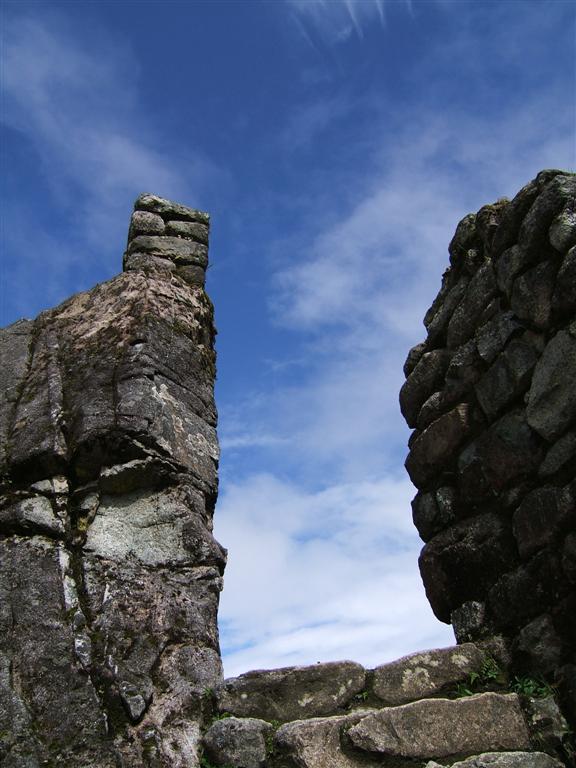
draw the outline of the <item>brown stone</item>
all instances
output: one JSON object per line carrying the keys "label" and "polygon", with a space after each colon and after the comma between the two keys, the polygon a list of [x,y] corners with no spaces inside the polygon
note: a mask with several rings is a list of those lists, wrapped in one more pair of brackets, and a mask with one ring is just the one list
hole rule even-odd
{"label": "brown stone", "polygon": [[518,698],[515,694],[502,695],[493,693],[486,693],[455,700],[440,699],[424,700],[397,707],[387,708],[366,717],[348,731],[349,738],[354,746],[370,753],[388,757],[421,759],[471,754],[488,751],[523,750],[530,748],[529,736]]}
{"label": "brown stone", "polygon": [[365,686],[365,670],[361,665],[350,661],[321,663],[310,666],[251,671],[238,677],[225,680],[215,691],[219,712],[226,712],[239,717],[253,717],[284,722],[301,718],[337,714],[343,710]]}
{"label": "brown stone", "polygon": [[479,672],[485,659],[485,654],[473,644],[469,643],[455,647],[438,649],[411,654],[398,660],[375,668],[373,682],[373,693],[387,705],[393,706],[432,696],[447,688],[467,679],[472,672]]}
{"label": "brown stone", "polygon": [[348,716],[321,718],[316,718],[288,723],[277,730],[274,747],[282,759],[288,759],[288,764],[300,768],[377,768],[382,763],[367,758],[363,755],[354,757],[342,749],[345,731],[352,725],[356,724],[367,713],[356,713]]}

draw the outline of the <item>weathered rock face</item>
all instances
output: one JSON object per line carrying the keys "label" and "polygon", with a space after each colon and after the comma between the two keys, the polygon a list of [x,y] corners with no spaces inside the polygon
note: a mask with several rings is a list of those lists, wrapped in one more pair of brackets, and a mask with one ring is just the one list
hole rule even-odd
{"label": "weathered rock face", "polygon": [[576,175],[557,171],[543,171],[511,201],[502,200],[462,219],[449,248],[450,266],[443,278],[441,291],[426,316],[427,340],[410,351],[405,367],[407,379],[400,396],[401,409],[409,425],[415,428],[406,467],[419,492],[413,502],[413,519],[426,544],[420,558],[420,569],[432,608],[440,620],[453,623],[459,643],[501,634],[508,642],[517,670],[554,679],[564,693],[564,705],[576,722],[576,699],[573,682],[576,675],[576,221]]}
{"label": "weathered rock face", "polygon": [[0,333],[2,401],[0,412],[0,459],[2,463],[2,495],[0,511],[0,762],[8,768],[43,766],[196,766],[204,690],[222,680],[216,619],[225,552],[212,536],[212,517],[217,491],[218,448],[213,390],[215,363],[212,306],[202,287],[207,258],[208,215],[146,194],[136,201],[123,274],[67,301],[33,321],[21,320]]}

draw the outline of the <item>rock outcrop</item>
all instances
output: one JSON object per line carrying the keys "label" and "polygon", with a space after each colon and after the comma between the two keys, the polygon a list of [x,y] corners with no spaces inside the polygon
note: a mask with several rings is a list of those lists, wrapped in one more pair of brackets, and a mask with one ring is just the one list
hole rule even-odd
{"label": "rock outcrop", "polygon": [[2,407],[0,417],[2,492],[0,519],[0,762],[8,768],[46,766],[93,767],[196,766],[204,690],[218,683],[222,676],[217,629],[217,608],[226,553],[211,534],[217,489],[218,448],[213,390],[215,366],[213,310],[202,284],[207,261],[208,215],[145,194],[136,201],[122,275],[71,298],[33,321],[21,320],[1,332]]}
{"label": "rock outcrop", "polygon": [[543,171],[511,201],[501,200],[463,218],[449,247],[450,266],[443,278],[441,291],[426,316],[427,340],[410,351],[405,366],[406,381],[400,394],[401,410],[413,430],[406,467],[419,492],[413,502],[413,519],[425,543],[419,565],[431,606],[439,620],[452,623],[459,642],[503,636],[512,656],[514,670],[558,684],[568,715],[576,722],[576,175],[557,171]]}

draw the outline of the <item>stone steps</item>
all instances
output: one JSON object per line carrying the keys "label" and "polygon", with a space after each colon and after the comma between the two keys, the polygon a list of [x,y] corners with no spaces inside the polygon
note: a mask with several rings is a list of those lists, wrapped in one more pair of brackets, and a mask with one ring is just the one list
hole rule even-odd
{"label": "stone steps", "polygon": [[[506,674],[486,651],[473,643],[418,653],[368,671],[354,662],[335,662],[311,666],[256,671],[224,681],[214,692],[215,718],[204,734],[203,767],[208,768],[383,768],[454,766],[460,768],[558,768],[569,764],[568,728],[552,696],[536,701],[505,689]],[[499,690],[479,690],[491,684]]]}

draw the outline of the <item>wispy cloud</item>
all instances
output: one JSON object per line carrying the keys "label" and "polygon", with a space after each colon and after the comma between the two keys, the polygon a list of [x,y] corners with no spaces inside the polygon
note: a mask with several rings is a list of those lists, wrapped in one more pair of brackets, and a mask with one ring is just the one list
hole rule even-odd
{"label": "wispy cloud", "polygon": [[[88,34],[78,34],[65,17],[48,12],[33,15],[5,13],[0,80],[2,91],[2,122],[25,138],[38,166],[47,194],[42,202],[46,212],[52,209],[61,220],[69,247],[50,246],[50,237],[42,228],[40,216],[25,239],[7,234],[11,251],[10,270],[35,270],[35,260],[50,263],[55,289],[42,297],[48,304],[64,297],[58,294],[57,285],[69,287],[69,272],[75,270],[77,288],[90,285],[89,266],[96,255],[101,269],[103,259],[110,260],[109,275],[118,271],[130,204],[138,193],[149,191],[184,200],[201,201],[201,191],[219,175],[218,169],[205,157],[164,139],[161,128],[146,113],[140,100],[139,68],[127,42],[95,27]],[[6,221],[19,215],[6,203]],[[19,286],[18,274],[10,281]]]}
{"label": "wispy cloud", "polygon": [[[331,44],[344,42],[354,35],[361,39],[364,35],[365,25],[375,23],[385,26],[385,0],[286,0],[303,22],[311,24],[325,42]],[[407,7],[410,2],[406,0]]]}

